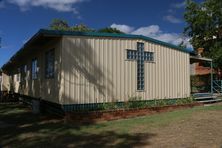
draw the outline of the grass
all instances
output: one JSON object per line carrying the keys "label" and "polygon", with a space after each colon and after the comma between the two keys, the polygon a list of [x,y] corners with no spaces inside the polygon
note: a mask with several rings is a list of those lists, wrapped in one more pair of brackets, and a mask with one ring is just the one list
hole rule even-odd
{"label": "grass", "polygon": [[222,105],[218,105],[205,107],[195,107],[190,109],[186,109],[158,114],[147,116],[113,121],[100,123],[92,125],[83,125],[66,123],[61,119],[57,119],[45,116],[38,116],[34,115],[25,107],[21,105],[0,105],[0,144],[4,147],[8,146],[11,147],[52,147],[56,146],[61,147],[81,147],[94,146],[113,147],[111,146],[120,147],[128,147],[133,145],[138,146],[150,144],[152,138],[157,136],[157,133],[150,132],[156,129],[160,129],[170,125],[178,123],[183,120],[188,120],[195,114],[199,113],[203,113],[211,111],[222,111]]}
{"label": "grass", "polygon": [[106,122],[86,127],[85,127],[81,130],[92,130],[96,129],[98,132],[98,128],[101,131],[103,131],[107,129],[107,127],[114,129],[119,132],[126,132],[130,131],[138,126],[145,126],[145,128],[158,128],[160,127],[169,125],[171,123],[178,121],[182,119],[186,119],[190,117],[194,112],[204,112],[210,110],[222,110],[222,106],[208,106],[204,107],[203,106],[199,107],[195,107],[190,109],[186,109],[175,111],[158,114],[148,116],[132,118]]}

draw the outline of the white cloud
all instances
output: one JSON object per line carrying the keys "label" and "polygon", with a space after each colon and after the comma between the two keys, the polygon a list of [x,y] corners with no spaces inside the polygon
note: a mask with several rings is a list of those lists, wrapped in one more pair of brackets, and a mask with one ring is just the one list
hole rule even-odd
{"label": "white cloud", "polygon": [[166,14],[163,18],[163,20],[167,21],[171,23],[177,24],[178,23],[182,23],[183,21],[179,18],[175,17],[177,10],[177,9],[184,8],[186,4],[186,3],[187,2],[183,1],[179,3],[175,3],[171,4],[170,8],[167,10],[167,16]]}
{"label": "white cloud", "polygon": [[125,33],[129,33],[133,31],[134,29],[134,28],[127,25],[119,25],[114,23],[109,27],[114,28],[116,28],[121,31]]}
{"label": "white cloud", "polygon": [[39,7],[48,8],[61,12],[69,12],[78,13],[78,12],[74,6],[75,5],[78,3],[85,1],[86,0],[7,0],[8,3],[13,4],[19,6],[19,8],[23,11],[25,11],[31,9],[31,7]]}
{"label": "white cloud", "polygon": [[137,29],[130,33],[134,34],[137,34],[147,36],[155,36],[157,34],[161,33],[160,29],[158,25],[152,25],[145,27],[141,27]]}
{"label": "white cloud", "polygon": [[[178,45],[183,41],[187,48],[192,48],[192,46],[189,41],[189,38],[187,38],[177,33],[171,33],[163,32],[158,25],[152,25],[144,27],[136,28],[137,29],[132,29],[133,27],[127,25],[119,24],[115,24],[115,28],[120,29],[118,30],[123,29],[120,27],[124,26],[124,28],[131,28],[131,31],[127,30],[125,33],[133,34],[142,35],[149,37],[165,42],[170,43],[176,45]],[[125,32],[122,30],[121,30],[121,31]],[[112,24],[111,27],[113,26]]]}
{"label": "white cloud", "polygon": [[166,15],[168,16],[164,16],[163,19],[170,22],[171,23],[181,23],[183,21],[179,19],[172,15]]}
{"label": "white cloud", "polygon": [[186,3],[185,1],[184,1],[180,3],[176,3],[172,4],[172,7],[177,8],[177,9],[185,7]]}

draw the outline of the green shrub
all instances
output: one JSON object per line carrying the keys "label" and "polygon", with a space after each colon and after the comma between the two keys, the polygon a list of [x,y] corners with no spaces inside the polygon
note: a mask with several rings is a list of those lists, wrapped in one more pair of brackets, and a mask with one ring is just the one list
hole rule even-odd
{"label": "green shrub", "polygon": [[158,99],[158,107],[162,107],[167,105],[168,100],[164,99],[160,99],[159,101]]}
{"label": "green shrub", "polygon": [[138,97],[134,96],[135,97],[130,97],[128,103],[128,108],[142,108],[143,104],[142,97]]}
{"label": "green shrub", "polygon": [[103,103],[103,108],[102,106],[103,110],[113,110],[118,108],[115,102],[110,102],[108,103]]}
{"label": "green shrub", "polygon": [[194,102],[193,98],[191,97],[187,97],[189,98],[185,98],[177,99],[176,102],[177,105],[189,104]]}
{"label": "green shrub", "polygon": [[161,107],[171,105],[180,105],[193,103],[194,101],[192,97],[177,99],[156,99],[147,101],[143,100],[142,101],[142,97],[132,96],[134,97],[129,97],[129,100],[126,102],[117,102],[103,103],[99,105],[99,110],[108,110],[125,109],[130,109],[137,108],[139,109],[144,108],[157,107]]}

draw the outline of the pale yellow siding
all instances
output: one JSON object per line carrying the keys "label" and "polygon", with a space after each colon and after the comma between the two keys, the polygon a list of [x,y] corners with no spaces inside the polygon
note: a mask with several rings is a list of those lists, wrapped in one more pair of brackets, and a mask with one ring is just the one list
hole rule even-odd
{"label": "pale yellow siding", "polygon": [[[25,55],[25,57],[16,65],[12,68],[13,70],[13,86],[14,92],[27,96],[35,98],[41,98],[41,99],[56,103],[60,103],[61,97],[60,93],[61,71],[61,39],[58,39],[53,41],[49,42],[45,45],[39,45],[37,49],[37,47],[30,48],[29,50],[32,50],[32,53]],[[45,76],[45,55],[47,51],[52,50],[50,49],[55,49],[55,77],[51,79],[47,79]],[[36,80],[32,80],[31,75],[31,68],[32,60],[36,58],[38,62],[38,77]],[[20,77],[20,72],[19,74],[17,70],[23,65],[27,65],[27,71],[25,81],[18,81],[17,77]]]}
{"label": "pale yellow siding", "polygon": [[10,78],[7,74],[3,73],[2,74],[2,79],[1,86],[0,86],[2,91],[9,91],[10,89]]}
{"label": "pale yellow siding", "polygon": [[[181,51],[160,45],[151,43],[143,40],[100,37],[78,37],[64,36],[62,39],[62,53],[61,92],[62,104],[72,104],[95,103],[119,101],[127,101],[130,97],[137,96],[141,96],[143,100],[173,98],[182,98],[190,96],[190,81],[189,54]],[[145,91],[137,91],[137,66],[136,61],[127,60],[126,55],[126,49],[132,49],[136,50],[137,46],[137,42],[141,42],[145,43],[145,51],[149,51],[154,52],[154,62],[145,62]]]}

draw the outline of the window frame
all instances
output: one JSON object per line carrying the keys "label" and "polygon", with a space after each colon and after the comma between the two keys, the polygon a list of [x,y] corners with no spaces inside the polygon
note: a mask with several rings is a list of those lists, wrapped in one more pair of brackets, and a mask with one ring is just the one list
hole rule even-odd
{"label": "window frame", "polygon": [[20,82],[25,82],[27,79],[27,64],[25,64],[21,66],[20,71]]}
{"label": "window frame", "polygon": [[[54,48],[49,50],[45,53],[45,78],[48,79],[53,79],[55,76],[55,50]],[[52,66],[52,68],[49,67]]]}
{"label": "window frame", "polygon": [[137,42],[137,60],[136,58],[137,64],[137,90],[140,91],[144,91],[145,89],[145,61],[142,56],[142,53],[144,53],[144,43],[142,42]]}
{"label": "window frame", "polygon": [[[34,80],[38,79],[38,60],[39,59],[36,58],[32,59],[31,68],[31,79]],[[34,67],[33,68],[33,66],[34,66]]]}

